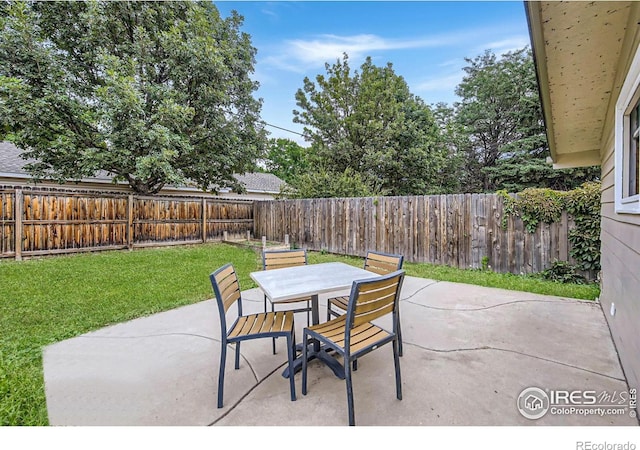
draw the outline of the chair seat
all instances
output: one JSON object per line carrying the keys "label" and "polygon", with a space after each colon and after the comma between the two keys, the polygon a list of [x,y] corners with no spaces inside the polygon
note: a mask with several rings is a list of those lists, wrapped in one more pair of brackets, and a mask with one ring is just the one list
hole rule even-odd
{"label": "chair seat", "polygon": [[283,335],[293,333],[294,321],[292,311],[280,311],[276,312],[261,313],[239,317],[229,332],[228,336],[229,340],[238,339],[249,336],[266,335]]}
{"label": "chair seat", "polygon": [[328,299],[329,306],[333,305],[336,306],[341,309],[346,311],[348,306],[349,296],[339,296],[341,297],[336,297]]}
{"label": "chair seat", "polygon": [[[362,351],[371,349],[376,345],[388,342],[394,337],[391,333],[369,322],[367,322],[351,329],[351,339],[350,352],[353,357]],[[344,353],[345,349],[345,338],[346,314],[335,319],[307,328],[309,330],[333,344],[340,352]]]}

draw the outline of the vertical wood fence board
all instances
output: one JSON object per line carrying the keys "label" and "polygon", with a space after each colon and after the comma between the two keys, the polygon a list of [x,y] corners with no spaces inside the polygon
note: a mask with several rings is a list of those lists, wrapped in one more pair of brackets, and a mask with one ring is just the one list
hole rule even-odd
{"label": "vertical wood fence board", "polygon": [[465,226],[465,256],[465,268],[469,268],[473,267],[472,250],[472,227],[473,217],[471,213],[472,199],[472,194],[464,194],[465,202],[465,209],[463,214],[463,218]]}
{"label": "vertical wood fence board", "polygon": [[490,261],[491,250],[487,243],[487,222],[486,213],[487,209],[485,200],[486,194],[480,194],[476,197],[477,219],[478,224],[477,237],[477,243],[479,251],[478,257],[479,255],[478,267],[482,267],[482,262],[486,259]]}
{"label": "vertical wood fence board", "polygon": [[567,211],[563,211],[561,221],[559,224],[558,249],[558,259],[564,261],[569,261],[569,253],[568,249],[569,245],[568,236],[568,215]]}

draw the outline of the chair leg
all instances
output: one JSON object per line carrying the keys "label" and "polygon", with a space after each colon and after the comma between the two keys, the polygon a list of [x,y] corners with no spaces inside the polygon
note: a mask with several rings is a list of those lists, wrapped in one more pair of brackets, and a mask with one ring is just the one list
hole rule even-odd
{"label": "chair leg", "polygon": [[394,363],[395,368],[396,388],[397,399],[402,401],[401,371],[400,373],[399,349],[398,351],[399,344],[397,339],[392,342],[393,347]]}
{"label": "chair leg", "polygon": [[399,356],[402,357],[403,355],[403,345],[401,327],[400,314],[398,309],[397,313],[397,330],[398,336]]}
{"label": "chair leg", "polygon": [[306,332],[303,332],[302,358],[302,394],[305,395],[307,394],[307,354],[308,336]]}
{"label": "chair leg", "polygon": [[295,335],[293,334],[287,335],[286,341],[287,339],[288,358],[289,376],[291,397],[291,401],[296,401],[295,386],[295,374],[294,367],[293,363],[295,355]]}
{"label": "chair leg", "polygon": [[240,341],[236,342],[235,351],[235,369],[237,370],[239,369],[240,357]]}
{"label": "chair leg", "polygon": [[223,400],[224,378],[225,372],[226,354],[227,346],[224,340],[221,347],[221,356],[219,372],[218,389],[218,402],[217,407],[222,409],[223,405]]}
{"label": "chair leg", "polygon": [[353,397],[353,392],[352,377],[351,366],[350,361],[347,361],[344,365],[346,385],[347,396],[348,410],[349,426],[355,426],[354,402]]}
{"label": "chair leg", "polygon": [[358,359],[354,360],[352,364],[353,368],[353,371],[357,371],[358,363],[357,365],[357,360]]}
{"label": "chair leg", "polygon": [[[274,336],[272,339],[272,351],[273,355],[276,355],[276,339]],[[272,302],[271,307],[272,312],[275,312],[275,307]],[[266,311],[266,306],[265,308],[265,313]]]}

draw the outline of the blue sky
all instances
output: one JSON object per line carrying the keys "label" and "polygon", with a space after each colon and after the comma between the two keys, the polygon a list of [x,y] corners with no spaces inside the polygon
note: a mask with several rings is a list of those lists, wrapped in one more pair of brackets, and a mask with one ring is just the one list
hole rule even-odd
{"label": "blue sky", "polygon": [[[227,18],[234,9],[245,18],[242,30],[251,35],[253,45],[257,51],[254,79],[261,84],[255,96],[263,98],[262,119],[270,124],[301,132],[302,126],[292,122],[295,107],[295,92],[302,87],[305,76],[314,79],[317,74],[326,74],[324,63],[332,64],[345,52],[349,55],[350,67],[356,70],[369,55],[377,66],[384,66],[388,62],[392,63],[396,74],[404,77],[412,92],[430,104],[441,102],[452,103],[456,101],[455,88],[462,78],[465,57],[474,58],[490,48],[497,55],[529,45],[529,38],[523,2],[501,1],[496,2],[376,1],[269,2],[241,1],[214,1],[222,16]],[[285,137],[304,144],[302,137],[268,126],[270,137]]]}

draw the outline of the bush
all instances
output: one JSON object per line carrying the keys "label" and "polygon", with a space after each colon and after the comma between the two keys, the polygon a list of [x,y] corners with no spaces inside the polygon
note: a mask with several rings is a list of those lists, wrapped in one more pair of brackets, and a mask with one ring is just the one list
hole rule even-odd
{"label": "bush", "polygon": [[587,281],[584,276],[580,275],[577,270],[576,266],[572,265],[565,261],[561,261],[555,260],[550,268],[542,272],[542,278],[547,280],[561,282],[561,283],[582,284],[586,284]]}
{"label": "bush", "polygon": [[600,182],[588,182],[570,191],[557,191],[549,189],[532,188],[526,189],[513,198],[505,190],[496,193],[503,198],[505,215],[502,222],[505,227],[508,215],[513,215],[521,218],[528,232],[534,233],[539,223],[552,223],[560,220],[564,209],[574,218],[575,228],[569,232],[568,238],[572,246],[570,254],[577,262],[577,269],[587,271],[600,271]]}
{"label": "bush", "polygon": [[586,271],[592,270],[596,271],[600,270],[600,230],[601,226],[600,207],[600,183],[591,182],[589,183],[584,183],[581,187],[568,192],[566,199],[566,206],[568,211],[574,218],[576,226],[569,234],[568,238],[572,245],[570,253],[573,258],[579,263],[579,268]]}
{"label": "bush", "polygon": [[375,196],[379,194],[376,189],[372,188],[362,177],[359,173],[349,168],[342,172],[335,172],[322,168],[318,168],[301,175],[292,180],[291,185],[285,190],[281,194],[286,197],[295,198],[325,198],[348,197],[366,197]]}

